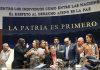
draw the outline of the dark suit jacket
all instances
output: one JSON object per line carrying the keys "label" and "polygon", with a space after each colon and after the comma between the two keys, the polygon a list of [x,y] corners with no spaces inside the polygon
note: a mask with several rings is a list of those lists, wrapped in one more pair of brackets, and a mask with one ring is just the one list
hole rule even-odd
{"label": "dark suit jacket", "polygon": [[12,64],[12,68],[14,69],[18,68],[22,68],[22,65],[24,65],[24,61],[27,61],[27,58],[24,57],[24,54],[29,50],[25,47],[21,48],[20,46],[16,46],[14,49],[14,60]]}
{"label": "dark suit jacket", "polygon": [[57,51],[63,51],[64,49],[62,45],[58,44],[57,46],[55,45],[53,46],[55,46]]}
{"label": "dark suit jacket", "polygon": [[[76,49],[77,49],[77,48],[76,44],[71,44],[70,49],[69,47],[68,57],[69,59],[67,60],[72,61],[70,62],[74,65],[79,62],[79,55]],[[64,45],[65,49],[64,54],[64,60],[66,60],[66,47],[68,47]]]}

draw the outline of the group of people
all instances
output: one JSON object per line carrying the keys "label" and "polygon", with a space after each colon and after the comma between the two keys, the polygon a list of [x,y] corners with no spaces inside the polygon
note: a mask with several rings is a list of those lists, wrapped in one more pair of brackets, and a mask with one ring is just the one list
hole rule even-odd
{"label": "group of people", "polygon": [[[47,41],[43,40],[39,41],[40,40],[33,40],[32,44],[32,48],[26,47],[25,39],[21,38],[19,38],[17,43],[15,47],[14,48],[14,61],[12,63],[12,68],[15,69],[21,69],[26,67],[27,68],[33,69],[34,68],[39,68],[39,65],[44,64],[41,68],[49,68],[56,69],[60,67],[61,66],[68,68],[69,66],[72,67],[73,70],[75,70],[75,65],[78,64],[82,65],[83,67],[86,64],[88,64],[88,62],[86,58],[86,57],[91,56],[97,59],[99,59],[99,52],[98,45],[96,43],[92,34],[87,34],[86,37],[86,44],[83,37],[79,37],[75,43],[72,43],[70,38],[68,37],[67,36],[64,40],[64,45],[61,45],[60,42],[59,38],[55,37],[54,39],[54,43],[51,45],[49,45]],[[3,49],[0,54],[0,66],[4,64],[5,64],[5,61],[6,63],[8,56],[9,58],[10,51],[7,43],[4,43],[3,45]],[[6,48],[7,50],[4,49]]]}

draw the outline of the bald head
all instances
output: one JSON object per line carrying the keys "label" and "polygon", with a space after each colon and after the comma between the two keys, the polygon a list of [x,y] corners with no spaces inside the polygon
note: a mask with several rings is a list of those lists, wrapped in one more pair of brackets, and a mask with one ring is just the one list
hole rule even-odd
{"label": "bald head", "polygon": [[8,43],[4,43],[3,46],[3,50],[6,51],[10,48],[9,47]]}
{"label": "bald head", "polygon": [[8,47],[8,43],[4,43],[3,46],[4,47]]}
{"label": "bald head", "polygon": [[84,43],[84,38],[83,37],[79,37],[78,39],[79,41],[83,41]]}
{"label": "bald head", "polygon": [[84,38],[83,37],[79,37],[77,41],[77,43],[80,47],[81,46],[84,44]]}

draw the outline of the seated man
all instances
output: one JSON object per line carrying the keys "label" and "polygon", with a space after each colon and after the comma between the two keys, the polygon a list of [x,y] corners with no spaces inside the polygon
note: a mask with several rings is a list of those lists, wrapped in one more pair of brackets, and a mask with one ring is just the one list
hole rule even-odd
{"label": "seated man", "polygon": [[8,59],[11,52],[9,45],[6,43],[3,44],[3,49],[0,54],[0,68],[5,67],[6,67],[6,64],[5,64]]}

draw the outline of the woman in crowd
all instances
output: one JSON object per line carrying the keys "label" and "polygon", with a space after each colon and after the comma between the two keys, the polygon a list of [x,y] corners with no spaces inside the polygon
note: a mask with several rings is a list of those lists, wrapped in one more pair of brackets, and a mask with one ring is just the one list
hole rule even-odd
{"label": "woman in crowd", "polygon": [[88,56],[92,56],[98,59],[99,59],[99,54],[98,45],[96,43],[92,34],[87,34],[86,37],[86,44],[84,46],[84,51],[86,58]]}
{"label": "woman in crowd", "polygon": [[45,63],[47,68],[51,68],[56,69],[58,68],[58,63],[62,65],[63,65],[63,61],[60,59],[59,58],[60,55],[58,55],[60,54],[56,52],[56,48],[54,46],[50,46],[50,52],[47,54],[46,55],[44,60],[44,64]]}
{"label": "woman in crowd", "polygon": [[35,66],[39,65],[40,62],[39,57],[39,53],[37,51],[39,47],[39,40],[34,40],[32,43],[32,48],[23,56],[27,57],[30,57],[30,68],[34,68]]}
{"label": "woman in crowd", "polygon": [[38,48],[38,52],[41,59],[44,59],[45,57],[45,53],[46,55],[49,51],[48,48],[48,44],[45,40],[41,40],[40,43],[40,47]]}
{"label": "woman in crowd", "polygon": [[99,59],[99,54],[98,45],[96,43],[92,34],[87,34],[86,37],[86,43],[84,44],[84,48],[83,48],[85,56],[84,60],[83,58],[83,63],[84,65],[89,64],[91,63],[89,63],[87,58]]}

